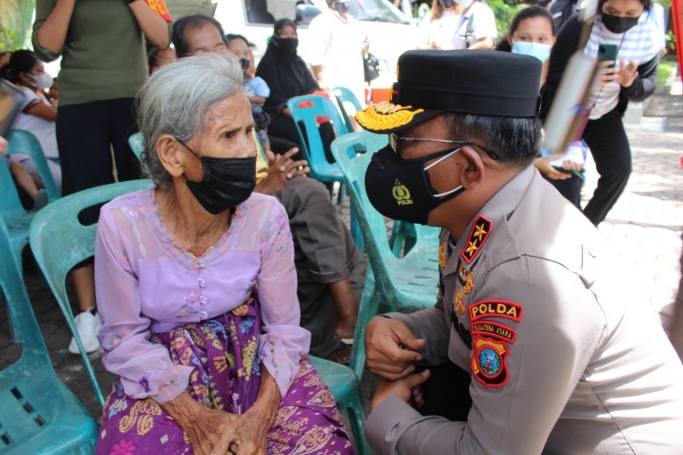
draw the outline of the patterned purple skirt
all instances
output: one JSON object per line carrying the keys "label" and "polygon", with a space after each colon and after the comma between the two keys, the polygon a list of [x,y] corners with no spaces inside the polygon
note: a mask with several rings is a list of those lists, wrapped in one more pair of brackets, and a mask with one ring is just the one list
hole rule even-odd
{"label": "patterned purple skirt", "polygon": [[[193,398],[208,407],[240,415],[247,411],[255,402],[260,387],[261,373],[258,358],[258,342],[262,325],[259,305],[256,299],[251,299],[248,303],[214,319],[197,324],[177,327],[169,333],[153,334],[152,341],[168,347],[173,363],[194,367],[187,390]],[[300,361],[298,375],[281,403],[274,423],[268,434],[268,454],[355,454],[348,432],[339,419],[339,412],[333,397],[305,355]],[[189,437],[163,409],[151,398],[136,400],[125,395],[122,384],[116,381],[107,397],[96,455],[176,455],[193,453]]]}

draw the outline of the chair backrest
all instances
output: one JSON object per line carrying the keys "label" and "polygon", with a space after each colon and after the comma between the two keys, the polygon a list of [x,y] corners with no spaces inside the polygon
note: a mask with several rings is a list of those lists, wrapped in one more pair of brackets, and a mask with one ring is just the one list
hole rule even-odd
{"label": "chair backrest", "polygon": [[8,140],[9,146],[8,154],[21,153],[29,155],[34,162],[38,170],[41,179],[45,187],[49,202],[53,202],[60,198],[60,195],[51,173],[46,159],[40,143],[34,135],[28,131],[15,129],[11,129],[6,139]]}
{"label": "chair backrest", "polygon": [[142,161],[142,155],[144,148],[144,140],[143,136],[141,132],[138,132],[133,134],[128,138],[128,142],[132,150],[138,159],[138,160]]}
{"label": "chair backrest", "polygon": [[[316,95],[308,95],[291,98],[287,104],[297,128],[304,154],[313,172],[315,172],[316,167],[330,166],[324,154],[324,150],[321,136],[318,129],[317,118],[322,116],[329,118],[338,137],[348,134],[348,130],[340,115],[339,111],[332,101],[324,97]],[[305,126],[305,138],[298,123],[302,121]]]}
{"label": "chair backrest", "polygon": [[136,180],[105,185],[85,190],[63,198],[40,211],[34,218],[31,225],[29,237],[32,251],[48,282],[59,302],[60,296],[66,296],[65,281],[67,273],[76,265],[94,254],[94,248],[97,224],[86,226],[82,225],[78,219],[79,213],[86,208],[107,202],[121,195],[148,188],[153,184],[148,180]]}
{"label": "chair backrest", "polygon": [[354,129],[354,126],[344,104],[346,102],[350,102],[354,107],[356,111],[360,111],[362,109],[361,105],[359,101],[353,92],[349,89],[345,87],[335,87],[332,91],[337,101],[340,110],[348,131],[353,133]]}
{"label": "chair backrest", "polygon": [[[398,296],[393,295],[393,287],[388,280],[390,269],[400,266],[402,260],[417,255],[424,254],[424,248],[413,248],[401,258],[397,258],[391,251],[385,225],[384,218],[372,205],[368,198],[365,186],[365,174],[373,154],[388,144],[388,135],[379,135],[366,132],[357,132],[348,134],[335,140],[332,145],[332,152],[338,163],[347,182],[353,206],[356,211],[370,261],[376,281],[380,283],[388,301],[399,300]],[[433,243],[435,229],[430,227],[415,225],[417,241],[429,241]],[[358,155],[351,154],[348,150],[353,150],[358,144],[366,147],[367,153]]]}
{"label": "chair backrest", "polygon": [[20,337],[22,345],[22,359],[30,358],[33,364],[43,369],[47,372],[53,371],[49,357],[38,325],[35,318],[19,267],[15,259],[6,226],[0,216],[0,286],[7,302],[7,307],[16,330]]}

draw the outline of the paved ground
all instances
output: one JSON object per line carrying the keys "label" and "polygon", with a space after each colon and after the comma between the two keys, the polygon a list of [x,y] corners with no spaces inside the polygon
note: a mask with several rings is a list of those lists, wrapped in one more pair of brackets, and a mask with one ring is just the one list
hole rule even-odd
{"label": "paved ground", "polygon": [[[683,119],[678,117],[661,118],[645,117],[640,123],[626,125],[633,150],[633,173],[625,192],[600,229],[605,238],[605,245],[630,266],[635,274],[634,288],[644,295],[643,304],[649,304],[655,312],[659,313],[665,326],[671,316],[671,303],[679,282],[678,260],[681,253],[681,231],[683,224],[683,172],[680,161],[683,154]],[[66,349],[71,336],[60,312],[49,290],[43,284],[28,250],[24,256],[25,282],[53,362],[58,375],[95,416],[99,416],[100,412],[78,356],[69,355]],[[3,305],[0,309],[0,369],[12,363],[20,354],[22,346],[12,344],[9,339],[6,309]],[[114,379],[102,367],[97,353],[93,356],[99,381],[105,391]],[[354,273],[352,280],[358,299],[363,285],[367,259]],[[595,185],[597,175],[589,162],[589,171],[583,198],[589,198]],[[369,398],[375,381],[367,372],[363,379],[364,394]],[[348,223],[348,198],[339,210]],[[682,97],[670,97],[672,105],[679,106]]]}

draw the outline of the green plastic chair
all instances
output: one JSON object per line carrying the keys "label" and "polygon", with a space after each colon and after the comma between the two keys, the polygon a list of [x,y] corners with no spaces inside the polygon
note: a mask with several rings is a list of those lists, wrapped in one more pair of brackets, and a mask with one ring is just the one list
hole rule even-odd
{"label": "green plastic chair", "polygon": [[[29,228],[35,212],[31,211],[27,212],[23,207],[6,161],[2,159],[0,165],[0,214],[6,225],[8,231],[13,253],[18,262],[21,266],[21,254],[23,249],[29,241]],[[48,196],[48,201],[52,203],[60,198],[59,192],[50,172],[47,162],[39,142],[34,135],[26,131],[13,129],[9,133],[7,138],[9,145],[8,154],[22,153],[29,155],[36,165]]]}
{"label": "green plastic chair", "polygon": [[43,273],[65,317],[79,348],[83,362],[100,405],[104,406],[104,398],[96,379],[92,365],[83,347],[75,326],[74,319],[66,289],[66,276],[73,267],[94,254],[94,250],[97,225],[83,226],[78,220],[79,213],[86,208],[107,202],[122,195],[151,187],[152,182],[148,180],[136,180],[105,185],[85,190],[63,198],[40,211],[35,217],[31,225],[30,234],[31,247],[37,262]]}
{"label": "green plastic chair", "polygon": [[311,362],[321,376],[322,381],[330,390],[335,400],[339,406],[340,410],[347,409],[349,413],[350,423],[356,446],[356,452],[360,455],[370,455],[372,452],[363,434],[363,429],[365,422],[365,416],[359,378],[350,368],[337,363],[322,359],[314,356],[310,356]]}
{"label": "green plastic chair", "polygon": [[[383,216],[373,208],[367,196],[365,188],[365,174],[373,153],[387,145],[388,139],[386,135],[377,135],[366,132],[357,132],[338,138],[332,143],[332,152],[345,176],[350,193],[352,206],[355,208],[362,233],[365,240],[370,264],[367,274],[354,335],[355,342],[353,347],[350,365],[358,377],[362,377],[365,361],[365,349],[364,336],[365,328],[372,317],[378,313],[379,305],[383,304],[389,308],[401,308],[409,310],[419,310],[433,307],[436,301],[438,278],[438,252],[439,246],[438,229],[419,225],[413,225],[416,240],[414,246],[400,258],[391,251]],[[364,145],[369,152],[362,155],[349,156],[348,150],[358,144]]]}
{"label": "green plastic chair", "polygon": [[48,454],[92,454],[96,447],[99,426],[95,420],[56,375],[27,294],[18,264],[13,253],[8,231],[0,218],[0,286],[8,304],[8,308],[22,343],[22,354],[19,360],[0,372],[0,455]]}
{"label": "green plastic chair", "polygon": [[[339,86],[333,89],[332,91],[337,101],[338,106],[348,131],[350,132],[354,132],[355,128],[350,116],[347,111],[344,103],[347,102],[351,103],[356,111],[362,110],[361,104],[354,93],[349,88]],[[365,153],[366,151],[362,145],[358,144],[355,148],[357,153]]]}

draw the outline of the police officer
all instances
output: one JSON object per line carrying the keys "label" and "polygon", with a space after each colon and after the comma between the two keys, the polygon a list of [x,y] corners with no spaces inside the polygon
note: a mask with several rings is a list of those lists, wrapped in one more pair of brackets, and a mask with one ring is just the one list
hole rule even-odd
{"label": "police officer", "polygon": [[[390,146],[375,153],[365,175],[369,201],[386,217],[442,227],[440,251],[439,291],[435,307],[411,314],[391,314],[373,318],[365,330],[368,368],[382,378],[375,392],[364,434],[379,454],[683,454],[683,367],[646,302],[634,301],[629,284],[617,282],[623,276],[606,263],[600,251],[601,236],[585,217],[553,189],[531,165],[539,146],[541,126],[537,116],[541,62],[531,57],[493,51],[409,51],[399,58],[399,81],[394,86],[391,102],[373,106],[357,114],[358,123],[371,132],[391,134]],[[445,401],[456,395],[450,406],[462,417],[449,419],[420,412],[434,401]],[[430,368],[417,374],[421,364]]]}

